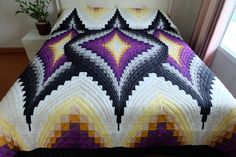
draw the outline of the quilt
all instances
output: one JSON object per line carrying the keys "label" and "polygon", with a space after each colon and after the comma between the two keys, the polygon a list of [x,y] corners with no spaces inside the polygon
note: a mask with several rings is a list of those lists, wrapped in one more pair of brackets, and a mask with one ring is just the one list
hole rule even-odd
{"label": "quilt", "polygon": [[[118,9],[109,12],[111,16],[101,8],[92,8],[87,15],[101,17],[104,13],[108,19],[101,23],[97,29],[90,24],[83,22],[82,13],[75,9],[56,25],[50,37],[44,44],[33,61],[19,77],[7,94],[0,103],[0,157],[12,157],[20,150],[28,151],[38,148],[73,148],[94,149],[108,147],[148,147],[194,145],[207,145],[220,150],[231,156],[236,156],[236,102],[234,98],[220,81],[181,38],[169,19],[160,11],[148,11],[140,9]],[[132,17],[137,22],[140,16],[140,25],[132,23]],[[146,17],[152,18],[143,22]]]}

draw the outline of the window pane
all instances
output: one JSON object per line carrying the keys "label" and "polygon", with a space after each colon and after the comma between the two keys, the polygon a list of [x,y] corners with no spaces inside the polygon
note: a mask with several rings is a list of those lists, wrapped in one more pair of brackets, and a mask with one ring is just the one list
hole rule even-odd
{"label": "window pane", "polygon": [[231,54],[235,56],[236,54],[236,10],[235,10],[231,20],[225,34],[221,44],[221,46],[231,53]]}

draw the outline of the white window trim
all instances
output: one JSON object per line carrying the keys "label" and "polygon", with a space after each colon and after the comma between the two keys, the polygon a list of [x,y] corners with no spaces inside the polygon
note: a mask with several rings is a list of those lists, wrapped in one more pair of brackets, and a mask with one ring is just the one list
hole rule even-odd
{"label": "white window trim", "polygon": [[236,53],[231,50],[225,46],[222,42],[225,34],[227,30],[233,15],[236,8],[236,1],[234,1],[234,7],[233,5],[230,11],[230,16],[229,14],[227,18],[226,16],[227,20],[225,21],[227,24],[227,26],[224,31],[224,35],[222,37],[220,41],[220,44],[216,52],[217,54],[217,51],[220,52],[224,53],[227,57],[228,58],[233,62],[236,64]]}

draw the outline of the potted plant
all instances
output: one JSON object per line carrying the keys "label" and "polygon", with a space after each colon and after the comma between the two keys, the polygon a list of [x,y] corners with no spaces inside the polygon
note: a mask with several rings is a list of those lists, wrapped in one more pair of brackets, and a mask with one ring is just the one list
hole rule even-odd
{"label": "potted plant", "polygon": [[15,0],[15,1],[19,6],[19,10],[17,10],[15,14],[18,14],[23,13],[28,15],[33,18],[37,20],[36,25],[37,28],[40,35],[46,35],[50,34],[51,28],[50,22],[48,20],[47,22],[48,12],[48,7],[51,0],[36,0],[32,1],[26,0]]}

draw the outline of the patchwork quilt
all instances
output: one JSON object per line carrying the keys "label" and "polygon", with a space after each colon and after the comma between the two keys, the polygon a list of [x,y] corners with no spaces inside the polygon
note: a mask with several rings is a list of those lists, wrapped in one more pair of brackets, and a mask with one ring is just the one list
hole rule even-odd
{"label": "patchwork quilt", "polygon": [[[230,156],[236,156],[236,102],[234,98],[219,80],[180,37],[177,30],[165,14],[157,10],[133,9],[121,9],[89,8],[86,14],[78,8],[68,12],[66,16],[61,18],[54,28],[51,37],[47,40],[39,51],[34,60],[21,75],[0,103],[0,157],[12,157],[20,150],[28,151],[38,148],[80,148],[125,147],[148,147],[194,145],[207,145],[221,150]],[[93,21],[82,22],[89,18],[94,19],[97,16],[104,17],[98,25]]]}

